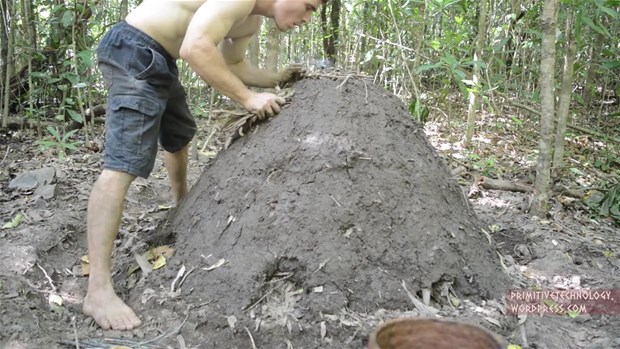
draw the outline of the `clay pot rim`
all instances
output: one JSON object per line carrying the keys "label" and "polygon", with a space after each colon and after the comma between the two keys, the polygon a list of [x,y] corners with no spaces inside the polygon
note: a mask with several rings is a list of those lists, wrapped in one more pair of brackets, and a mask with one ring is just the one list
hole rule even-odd
{"label": "clay pot rim", "polygon": [[509,346],[504,338],[480,325],[466,322],[464,320],[452,318],[428,317],[401,317],[399,318],[387,319],[378,325],[370,335],[368,344],[370,349],[375,347],[370,345],[374,345],[379,348],[376,342],[376,335],[384,328],[392,324],[397,323],[420,321],[440,322],[454,324],[463,325],[478,329],[485,333],[496,341],[501,349],[505,349]]}

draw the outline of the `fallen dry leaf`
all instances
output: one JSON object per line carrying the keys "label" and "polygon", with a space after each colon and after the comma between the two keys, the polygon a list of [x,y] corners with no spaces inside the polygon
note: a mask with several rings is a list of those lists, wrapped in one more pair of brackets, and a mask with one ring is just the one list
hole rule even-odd
{"label": "fallen dry leaf", "polygon": [[144,275],[148,275],[149,273],[153,271],[153,268],[145,256],[145,255],[134,254],[134,257]]}
{"label": "fallen dry leaf", "polygon": [[312,292],[317,293],[322,293],[324,289],[323,286],[317,286],[312,289]]}
{"label": "fallen dry leaf", "polygon": [[155,292],[153,289],[149,288],[148,288],[144,290],[141,296],[141,300],[142,304],[146,304],[148,301],[149,300],[155,296]]}
{"label": "fallen dry leaf", "polygon": [[15,228],[20,225],[23,219],[23,215],[20,213],[19,213],[9,222],[5,223],[2,227],[2,229],[11,229]]}
{"label": "fallen dry leaf", "polygon": [[153,257],[150,259],[155,259],[160,256],[165,256],[163,257],[169,258],[173,257],[174,253],[174,248],[171,247],[167,245],[161,245],[163,246],[156,247],[151,249],[150,252],[151,250]]}
{"label": "fallen dry leaf", "polygon": [[87,263],[82,262],[81,265],[81,270],[82,276],[89,276],[90,270],[90,265]]}
{"label": "fallen dry leaf", "polygon": [[175,287],[178,281],[184,276],[186,269],[185,265],[182,265],[182,266],[178,272],[176,277],[173,281],[171,285],[171,292],[173,292],[175,291]]}
{"label": "fallen dry leaf", "polygon": [[237,323],[237,318],[233,315],[227,317],[227,321],[232,331],[234,331],[236,323]]}
{"label": "fallen dry leaf", "polygon": [[216,157],[214,156],[218,154],[214,151],[200,151],[199,153],[204,156],[207,157]]}
{"label": "fallen dry leaf", "polygon": [[224,258],[220,259],[215,264],[205,268],[203,268],[203,270],[210,271],[220,267],[226,263],[227,262]]}
{"label": "fallen dry leaf", "polygon": [[81,270],[82,276],[88,276],[90,271],[89,260],[88,255],[84,255],[80,258]]}
{"label": "fallen dry leaf", "polygon": [[55,304],[62,307],[63,301],[62,297],[56,294],[51,294],[49,297],[48,302],[51,304]]}
{"label": "fallen dry leaf", "polygon": [[156,258],[152,265],[153,270],[156,270],[166,265],[166,257],[162,255],[160,255],[160,256]]}
{"label": "fallen dry leaf", "polygon": [[158,209],[161,210],[169,210],[174,206],[170,204],[166,204],[168,205],[158,205]]}
{"label": "fallen dry leaf", "polygon": [[136,272],[138,270],[140,270],[140,265],[139,267],[138,263],[134,263],[129,267],[127,272],[127,276],[129,276]]}

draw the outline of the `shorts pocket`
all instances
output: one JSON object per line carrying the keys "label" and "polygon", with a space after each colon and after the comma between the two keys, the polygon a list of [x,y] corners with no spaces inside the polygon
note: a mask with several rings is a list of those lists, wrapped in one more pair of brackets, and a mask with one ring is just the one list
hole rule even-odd
{"label": "shorts pocket", "polygon": [[123,147],[128,152],[135,157],[146,157],[155,156],[157,149],[157,143],[159,132],[159,127],[164,108],[156,101],[144,97],[119,95],[110,97],[110,107],[111,113],[110,118],[105,122],[109,123],[110,130],[116,134],[116,139]]}
{"label": "shorts pocket", "polygon": [[128,96],[120,95],[118,96],[112,96],[110,99],[110,107],[113,112],[116,112],[124,108],[136,111],[151,116],[155,116],[163,110],[158,102],[144,97],[138,96]]}
{"label": "shorts pocket", "polygon": [[158,52],[148,47],[136,46],[133,59],[129,64],[133,66],[134,78],[138,80],[160,81],[163,80],[162,83],[169,80],[171,76],[166,58]]}

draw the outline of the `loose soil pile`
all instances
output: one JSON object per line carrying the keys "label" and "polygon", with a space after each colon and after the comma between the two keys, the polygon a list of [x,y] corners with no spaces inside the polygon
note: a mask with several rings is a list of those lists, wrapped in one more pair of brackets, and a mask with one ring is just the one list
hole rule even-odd
{"label": "loose soil pile", "polygon": [[[259,348],[274,348],[289,341],[296,348],[324,347],[326,339],[334,347],[362,347],[367,333],[359,333],[354,340],[339,336],[325,316],[344,313],[373,313],[380,309],[413,309],[410,294],[418,296],[423,288],[432,289],[440,302],[447,300],[449,294],[472,299],[497,299],[509,284],[498,259],[461,189],[451,178],[447,167],[427,140],[422,128],[414,122],[400,101],[383,90],[361,80],[334,81],[326,79],[300,81],[290,104],[277,116],[220,153],[204,172],[187,197],[161,226],[158,243],[172,243],[176,250],[175,262],[166,266],[166,277],[150,275],[143,286],[133,289],[132,306],[147,312],[157,299],[145,300],[162,286],[168,290],[182,263],[187,270],[194,270],[183,282],[180,292],[172,295],[194,305],[201,304],[206,318],[195,323],[206,340],[205,348],[250,347],[246,327]],[[206,267],[224,263],[208,272]],[[261,330],[275,329],[266,335]]]}

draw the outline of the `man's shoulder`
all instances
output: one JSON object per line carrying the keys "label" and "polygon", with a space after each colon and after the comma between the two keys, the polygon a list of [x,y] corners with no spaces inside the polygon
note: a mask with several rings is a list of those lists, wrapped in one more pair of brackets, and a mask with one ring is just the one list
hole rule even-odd
{"label": "man's shoulder", "polygon": [[262,23],[263,17],[259,15],[250,15],[243,21],[237,24],[231,31],[228,36],[228,38],[235,39],[239,39],[254,35],[260,28]]}

